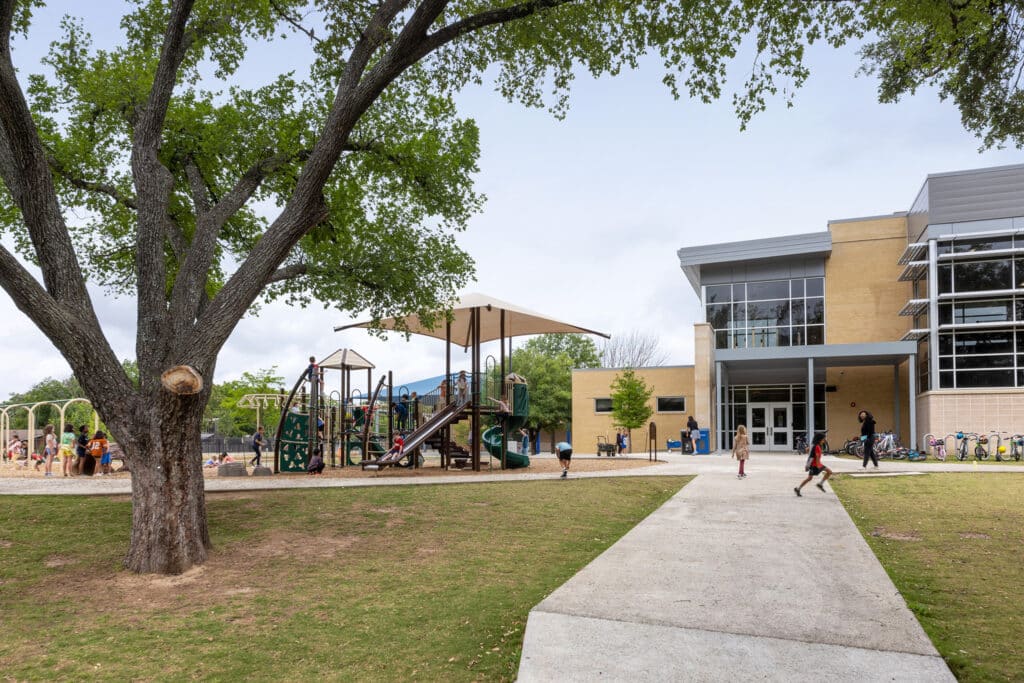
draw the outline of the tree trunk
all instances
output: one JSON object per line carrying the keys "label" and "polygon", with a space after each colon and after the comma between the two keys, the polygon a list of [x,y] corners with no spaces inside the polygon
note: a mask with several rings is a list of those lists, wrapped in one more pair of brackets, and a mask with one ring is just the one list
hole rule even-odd
{"label": "tree trunk", "polygon": [[149,425],[136,425],[125,444],[125,453],[131,464],[132,478],[132,524],[129,550],[124,562],[128,569],[141,573],[179,574],[206,560],[210,543],[206,515],[200,432],[202,415],[208,392],[190,396],[178,396],[161,390],[157,402],[157,409],[148,414],[152,419]]}

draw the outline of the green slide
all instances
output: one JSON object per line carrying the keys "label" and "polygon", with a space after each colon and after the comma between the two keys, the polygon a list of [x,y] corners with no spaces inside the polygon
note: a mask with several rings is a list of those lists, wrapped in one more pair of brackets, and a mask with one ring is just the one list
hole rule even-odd
{"label": "green slide", "polygon": [[[500,426],[494,426],[484,431],[482,438],[482,442],[492,456],[500,459],[502,455],[502,432]],[[527,455],[505,450],[505,459],[506,467],[510,469],[529,467],[530,463],[530,459]]]}

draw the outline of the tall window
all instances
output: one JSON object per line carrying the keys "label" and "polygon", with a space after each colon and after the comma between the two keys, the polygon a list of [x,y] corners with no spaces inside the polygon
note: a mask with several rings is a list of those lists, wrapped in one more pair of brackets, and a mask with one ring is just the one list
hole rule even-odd
{"label": "tall window", "polygon": [[1024,247],[1024,236],[1004,236],[939,241],[937,245],[938,263],[939,388],[1024,387],[1024,258],[1015,251]]}
{"label": "tall window", "polygon": [[713,285],[706,286],[707,321],[715,330],[716,348],[751,348],[824,344],[824,280],[820,277]]}

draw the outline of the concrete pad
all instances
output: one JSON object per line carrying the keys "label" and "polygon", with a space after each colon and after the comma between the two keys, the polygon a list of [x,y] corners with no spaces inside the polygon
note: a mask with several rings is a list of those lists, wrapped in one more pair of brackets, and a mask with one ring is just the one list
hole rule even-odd
{"label": "concrete pad", "polygon": [[817,683],[821,681],[840,682],[888,681],[934,683],[955,681],[941,657],[881,651],[735,634],[578,617],[534,611],[527,626],[518,678],[519,682],[616,681],[735,681],[757,680]]}
{"label": "concrete pad", "polygon": [[[632,678],[635,665],[661,679],[711,680],[752,677],[791,680],[798,670],[782,663],[793,657],[807,668],[810,644],[846,663],[836,669],[846,680],[889,679],[890,665],[908,674],[900,680],[936,680],[935,667],[952,681],[947,667],[828,485],[824,493],[809,484],[799,499],[791,490],[802,478],[799,473],[767,472],[741,480],[725,474],[702,474],[531,611],[521,665],[533,680],[549,680],[535,662],[565,659],[561,674],[576,666],[597,676],[596,664]],[[752,664],[734,659],[749,649],[775,665]],[[563,630],[561,639],[554,633],[530,636],[536,619],[541,633],[553,623]],[[625,669],[614,668],[615,652],[633,662]],[[665,650],[666,643],[676,640],[688,647]],[[624,630],[609,641],[608,631]]]}

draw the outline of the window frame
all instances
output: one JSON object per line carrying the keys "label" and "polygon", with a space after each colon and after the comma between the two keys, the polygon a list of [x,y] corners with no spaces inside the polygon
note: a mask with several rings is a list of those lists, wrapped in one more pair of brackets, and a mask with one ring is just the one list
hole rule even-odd
{"label": "window frame", "polygon": [[[656,396],[656,413],[673,414],[686,413],[686,395],[673,395],[671,396]],[[677,410],[665,410],[661,408],[661,401],[664,399],[678,399],[682,401],[682,407]]]}

